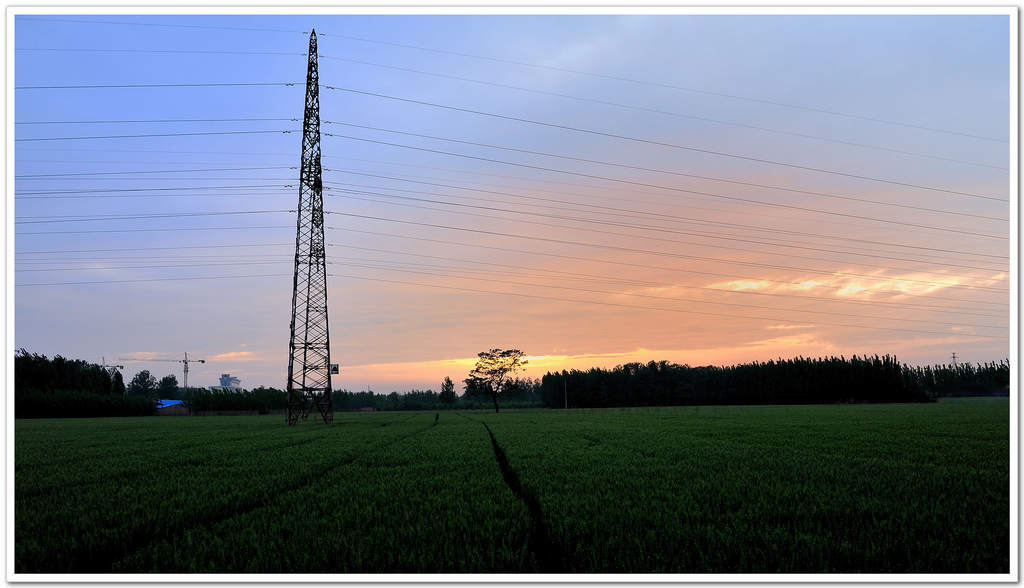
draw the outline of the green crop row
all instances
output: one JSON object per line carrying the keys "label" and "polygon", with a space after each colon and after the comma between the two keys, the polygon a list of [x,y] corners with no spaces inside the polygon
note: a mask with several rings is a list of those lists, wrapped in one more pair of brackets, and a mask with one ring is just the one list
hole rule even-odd
{"label": "green crop row", "polygon": [[77,419],[15,421],[15,569],[19,572],[534,572],[538,571],[711,573],[718,572],[1007,572],[1009,563],[1009,432],[1007,399],[942,400],[938,404],[647,408],[578,410],[461,411],[434,413],[338,413],[332,427],[307,422],[289,429],[280,416],[244,417]]}

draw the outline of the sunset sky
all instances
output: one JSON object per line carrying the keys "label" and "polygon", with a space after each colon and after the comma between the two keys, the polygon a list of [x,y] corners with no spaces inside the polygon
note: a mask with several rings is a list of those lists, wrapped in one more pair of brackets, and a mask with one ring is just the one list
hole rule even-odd
{"label": "sunset sky", "polygon": [[[178,358],[184,351],[209,362],[191,367],[190,385],[215,386],[220,372],[238,376],[244,387],[285,386],[300,143],[308,30],[318,33],[332,361],[342,364],[334,388],[383,391],[433,388],[447,375],[460,382],[482,349],[515,347],[527,352],[532,378],[551,370],[664,359],[698,366],[797,356],[891,354],[910,364],[997,360],[1010,357],[1010,20],[1006,15],[933,16],[345,16],[21,15],[15,22],[15,347],[79,359]],[[32,88],[28,86],[228,83],[263,85],[114,88]],[[126,381],[140,369],[182,377],[174,363],[123,362]]]}

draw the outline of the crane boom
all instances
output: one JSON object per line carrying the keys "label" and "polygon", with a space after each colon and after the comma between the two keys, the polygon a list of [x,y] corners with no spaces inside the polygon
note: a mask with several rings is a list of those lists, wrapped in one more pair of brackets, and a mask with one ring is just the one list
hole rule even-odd
{"label": "crane boom", "polygon": [[201,359],[189,358],[188,352],[184,352],[184,359],[157,359],[135,358],[119,358],[119,360],[125,361],[154,362],[171,362],[183,364],[183,384],[186,398],[188,395],[188,381],[189,363],[206,363],[206,359]]}

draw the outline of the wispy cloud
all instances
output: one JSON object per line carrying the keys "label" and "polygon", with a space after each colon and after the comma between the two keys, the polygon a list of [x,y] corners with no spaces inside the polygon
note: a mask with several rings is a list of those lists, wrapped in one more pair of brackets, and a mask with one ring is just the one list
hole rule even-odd
{"label": "wispy cloud", "polygon": [[167,354],[159,352],[143,351],[129,353],[127,356],[125,356],[120,359],[129,360],[139,360],[141,361],[157,359],[161,356]]}
{"label": "wispy cloud", "polygon": [[765,329],[772,330],[792,330],[814,328],[815,325],[786,324],[778,324],[776,325],[770,325],[765,327]]}
{"label": "wispy cloud", "polygon": [[235,351],[208,356],[207,361],[233,361],[237,362],[260,361],[264,359],[255,352],[249,351]]}
{"label": "wispy cloud", "polygon": [[712,284],[708,287],[719,289],[736,291],[751,290],[762,290],[771,288],[772,282],[765,280],[734,280],[726,282]]}
{"label": "wispy cloud", "polygon": [[840,274],[861,273],[863,271],[843,270],[830,277],[807,279],[800,279],[784,282],[774,282],[766,280],[736,280],[708,284],[707,288],[731,291],[753,290],[779,292],[814,292],[818,294],[830,294],[838,298],[869,298],[877,294],[886,294],[900,296],[921,296],[931,294],[957,285],[989,285],[1004,278],[1006,274],[1000,274],[990,277],[983,277],[918,272],[891,276],[883,275],[881,271],[868,273],[866,277],[855,277]]}

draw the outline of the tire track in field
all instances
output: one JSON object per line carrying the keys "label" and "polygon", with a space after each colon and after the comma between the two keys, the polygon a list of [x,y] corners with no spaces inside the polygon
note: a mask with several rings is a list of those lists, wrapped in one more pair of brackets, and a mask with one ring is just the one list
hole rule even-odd
{"label": "tire track in field", "polygon": [[[135,544],[146,542],[131,553],[121,554],[121,558],[113,557],[107,563],[107,569],[114,571],[131,571],[114,569],[117,564],[163,540],[173,543],[174,539],[200,528],[208,528],[236,517],[244,516],[259,509],[267,507],[269,503],[257,496],[248,500],[240,501],[220,510],[217,515],[202,519],[198,523],[182,529],[169,536],[155,536],[151,534]],[[324,471],[349,465],[360,459],[377,451],[423,433],[435,426],[436,422],[399,436],[385,443],[378,445],[371,445],[365,449],[328,463],[319,465],[294,481],[273,490],[276,502],[287,495],[299,491],[320,481]],[[413,416],[396,422],[396,424],[411,420]]]}
{"label": "tire track in field", "polygon": [[530,516],[530,533],[528,545],[529,550],[536,556],[541,572],[565,572],[565,558],[563,550],[552,541],[548,527],[544,519],[540,503],[535,493],[529,488],[523,485],[516,471],[510,466],[507,456],[488,425],[479,420],[489,435],[496,460],[505,482],[514,495],[522,501],[526,507]]}

